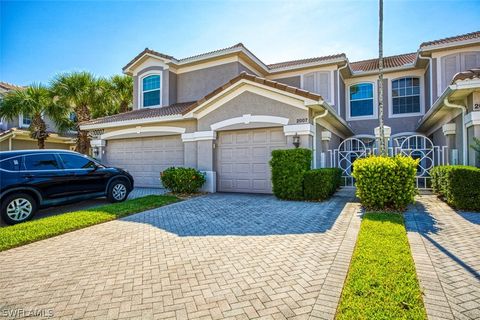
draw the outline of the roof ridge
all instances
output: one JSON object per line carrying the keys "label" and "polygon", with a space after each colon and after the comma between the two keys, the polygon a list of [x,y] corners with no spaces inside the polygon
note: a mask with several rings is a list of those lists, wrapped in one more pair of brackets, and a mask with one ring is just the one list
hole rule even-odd
{"label": "roof ridge", "polygon": [[[389,56],[384,56],[383,59],[389,58],[393,58],[398,57],[410,55],[417,54],[417,52],[409,52],[411,53],[406,53],[393,55]],[[357,63],[365,62],[374,60],[378,60],[378,57],[374,58],[367,59],[355,61],[350,62],[350,64]]]}
{"label": "roof ridge", "polygon": [[24,88],[21,86],[17,85],[4,81],[0,81],[0,86],[6,87],[17,88]]}
{"label": "roof ridge", "polygon": [[220,52],[235,48],[247,48],[243,45],[244,44],[240,42],[236,44],[231,46],[219,49],[212,50],[207,52],[197,54],[183,58],[178,59],[180,62],[194,58],[195,58],[207,55],[214,53]]}
{"label": "roof ridge", "polygon": [[284,61],[268,64],[267,65],[270,69],[270,67],[282,64],[299,62],[309,60],[322,60],[330,58],[342,57],[342,56],[346,58],[346,54],[344,53],[337,53],[333,54],[327,55],[312,57],[305,58],[290,60]]}
{"label": "roof ridge", "polygon": [[475,32],[471,32],[459,35],[446,37],[434,40],[427,41],[423,42],[420,44],[420,48],[434,44],[439,42],[443,42],[448,41],[455,40],[458,38],[466,37],[470,37],[473,36],[474,38],[479,37],[480,37],[480,31],[473,31]]}

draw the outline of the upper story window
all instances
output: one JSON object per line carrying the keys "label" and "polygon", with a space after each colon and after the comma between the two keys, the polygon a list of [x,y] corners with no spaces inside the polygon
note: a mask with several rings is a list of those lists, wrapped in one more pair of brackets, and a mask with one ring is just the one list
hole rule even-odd
{"label": "upper story window", "polygon": [[69,116],[70,121],[75,122],[77,122],[77,117],[75,112],[71,112],[70,111]]}
{"label": "upper story window", "polygon": [[350,107],[350,117],[374,117],[374,102],[373,83],[359,83],[349,87]]}
{"label": "upper story window", "polygon": [[161,103],[161,75],[150,75],[142,79],[142,89],[143,107],[155,106],[159,106]]}
{"label": "upper story window", "polygon": [[31,119],[30,117],[26,115],[22,115],[21,117],[20,115],[20,127],[29,127],[31,123]]}
{"label": "upper story window", "polygon": [[405,77],[398,79],[392,81],[392,111],[393,115],[413,113],[421,113],[420,98],[420,79],[416,77]]}

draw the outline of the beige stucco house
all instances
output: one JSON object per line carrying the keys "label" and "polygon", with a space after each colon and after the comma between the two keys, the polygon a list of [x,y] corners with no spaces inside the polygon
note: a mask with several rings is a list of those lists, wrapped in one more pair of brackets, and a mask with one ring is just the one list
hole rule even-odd
{"label": "beige stucco house", "polygon": [[[37,141],[31,138],[28,129],[31,119],[27,116],[21,115],[14,120],[0,119],[0,151],[34,149],[38,149]],[[46,118],[47,130],[51,133],[45,143],[45,148],[50,149],[73,149],[75,145],[75,140],[73,136],[62,135],[55,132],[56,130],[54,123],[50,119]],[[3,95],[12,90],[22,89],[22,87],[3,82],[0,82],[0,100]]]}
{"label": "beige stucco house", "polygon": [[[207,175],[206,191],[271,193],[270,170],[268,163],[272,149],[293,148],[296,141],[302,147],[312,149],[314,157],[312,167],[340,166],[348,176],[354,159],[375,151],[376,141],[378,86],[378,63],[376,59],[352,62],[343,54],[290,61],[266,65],[241,43],[231,47],[182,59],[145,49],[123,68],[123,72],[134,77],[134,111],[93,120],[80,125],[83,130],[89,130],[94,137],[92,144],[94,155],[109,164],[126,168],[135,178],[137,186],[160,186],[159,173],[170,166],[184,166],[197,168]],[[420,157],[425,167],[445,163],[475,164],[475,154],[467,144],[480,133],[480,81],[478,71],[480,64],[480,31],[468,34],[422,43],[416,52],[385,58],[384,97],[386,130],[391,153],[406,152],[410,155]],[[422,150],[431,147],[433,153]]]}

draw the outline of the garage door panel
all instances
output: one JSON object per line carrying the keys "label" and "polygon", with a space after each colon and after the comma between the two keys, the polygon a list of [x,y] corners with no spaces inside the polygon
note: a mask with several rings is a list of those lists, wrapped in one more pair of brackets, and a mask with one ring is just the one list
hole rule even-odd
{"label": "garage door panel", "polygon": [[132,174],[134,178],[136,186],[147,187],[162,187],[159,178],[160,173],[169,167],[174,166],[184,166],[184,158],[183,143],[180,136],[175,136],[151,137],[141,138],[110,140],[107,143],[107,164],[123,168]]}
{"label": "garage door panel", "polygon": [[219,132],[217,150],[217,191],[232,192],[272,193],[271,178],[269,163],[271,156],[271,151],[277,149],[287,149],[286,140],[282,128],[263,128],[259,129],[242,130]]}

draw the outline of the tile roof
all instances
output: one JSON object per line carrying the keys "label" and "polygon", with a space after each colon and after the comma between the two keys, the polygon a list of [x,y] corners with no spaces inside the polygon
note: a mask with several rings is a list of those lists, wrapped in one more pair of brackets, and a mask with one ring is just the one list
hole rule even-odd
{"label": "tile roof", "polygon": [[96,119],[81,123],[81,125],[95,125],[108,123],[142,119],[160,117],[174,115],[184,115],[211,98],[230,87],[236,83],[244,79],[294,94],[317,101],[323,98],[319,95],[294,87],[253,75],[243,72],[222,86],[216,89],[195,102],[176,103],[169,106],[158,108],[145,108]]}
{"label": "tile roof", "polygon": [[158,117],[176,115],[181,115],[184,110],[195,102],[186,102],[184,103],[176,103],[165,107],[157,108],[144,108],[114,115],[99,118],[88,121],[82,123],[82,125],[90,125],[124,121],[142,119]]}
{"label": "tile roof", "polygon": [[318,100],[323,99],[320,95],[312,93],[308,91],[300,89],[296,87],[286,85],[282,83],[264,78],[246,73],[247,72],[243,71],[237,76],[222,86],[211,92],[188,107],[183,113],[183,115],[187,113],[211,98],[230,87],[236,83],[244,79],[267,86],[301,96],[309,99]]}
{"label": "tile roof", "polygon": [[[394,56],[384,57],[384,68],[387,69],[393,68],[400,67],[412,64],[415,62],[417,54],[415,53],[409,53],[405,54],[397,55]],[[350,67],[353,72],[363,72],[374,71],[378,70],[379,66],[378,58],[373,59],[365,60],[353,62],[350,63]]]}
{"label": "tile roof", "polygon": [[475,31],[477,32],[473,32],[461,35],[454,36],[440,39],[431,41],[424,42],[420,45],[420,49],[421,48],[434,45],[439,45],[451,43],[459,41],[463,41],[473,39],[480,38],[480,31]]}
{"label": "tile roof", "polygon": [[121,69],[124,70],[125,70],[132,65],[134,62],[145,54],[147,54],[147,53],[161,58],[170,59],[168,60],[174,59],[174,57],[152,50],[148,48],[146,48],[142,51],[136,56],[128,63]]}
{"label": "tile roof", "polygon": [[181,62],[192,59],[198,58],[204,56],[225,51],[236,48],[241,48],[246,49],[246,47],[242,44],[244,43],[238,43],[234,45],[229,47],[224,48],[211,51],[208,52],[195,55],[179,59],[177,60],[180,62]]}
{"label": "tile roof", "polygon": [[474,68],[476,69],[472,69],[457,73],[453,78],[452,83],[451,81],[452,84],[458,81],[470,79],[476,79],[474,78],[480,79],[480,68]]}
{"label": "tile roof", "polygon": [[11,84],[6,82],[1,82],[0,80],[0,88],[2,88],[6,90],[9,90],[22,89],[23,87]]}
{"label": "tile roof", "polygon": [[336,54],[332,55],[317,57],[303,59],[281,62],[267,65],[269,69],[275,69],[293,66],[297,66],[307,64],[318,62],[321,62],[330,60],[342,58],[346,59],[346,55],[343,53],[339,53],[341,54]]}

